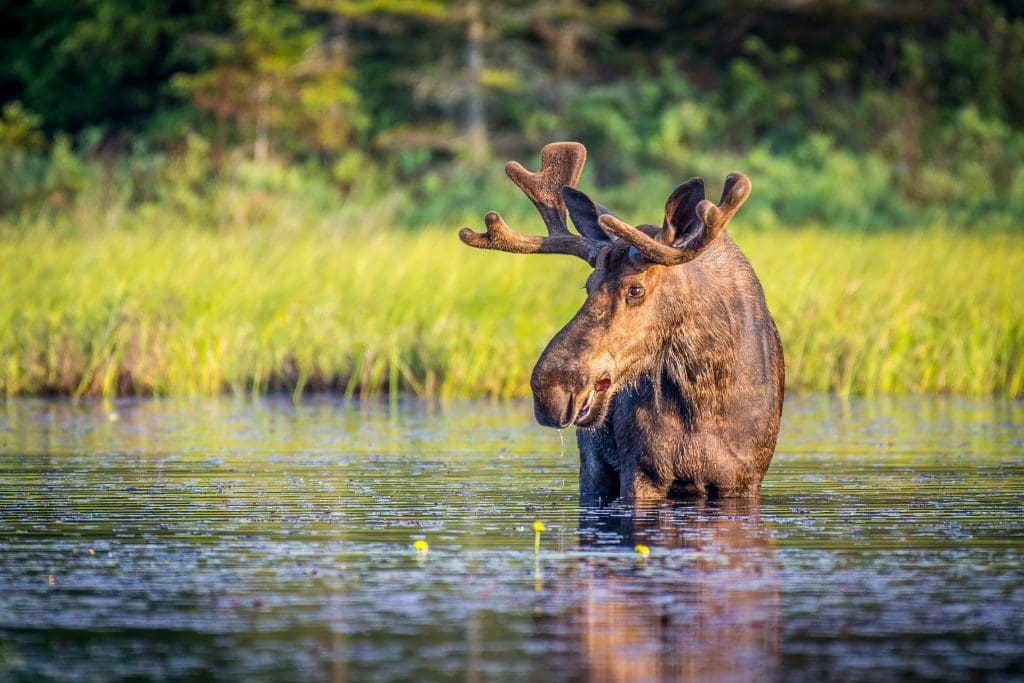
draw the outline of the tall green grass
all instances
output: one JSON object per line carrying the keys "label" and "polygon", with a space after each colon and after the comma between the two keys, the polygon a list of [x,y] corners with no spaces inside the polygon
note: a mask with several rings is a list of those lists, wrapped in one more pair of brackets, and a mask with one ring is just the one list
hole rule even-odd
{"label": "tall green grass", "polygon": [[[157,211],[89,229],[57,229],[50,225],[0,229],[0,394],[156,395],[325,390],[351,395],[406,392],[439,396],[527,396],[530,368],[547,341],[581,304],[587,265],[569,257],[521,256],[471,250],[457,241],[456,225],[413,232],[360,227],[326,214],[313,223],[283,210],[257,228],[217,230],[179,225],[178,217]],[[759,232],[739,226],[732,232],[759,272],[785,345],[789,389],[861,394],[931,392],[1018,397],[1024,394],[1024,248],[1016,233],[971,233],[941,226],[913,232],[861,235],[813,229]]]}

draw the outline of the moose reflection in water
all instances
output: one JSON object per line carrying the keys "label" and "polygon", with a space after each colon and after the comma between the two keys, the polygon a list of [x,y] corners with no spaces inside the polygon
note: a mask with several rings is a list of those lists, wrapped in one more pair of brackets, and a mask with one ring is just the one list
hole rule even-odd
{"label": "moose reflection in water", "polygon": [[650,557],[624,562],[621,554],[589,553],[578,562],[576,579],[562,582],[562,587],[572,592],[554,624],[542,623],[537,625],[567,643],[562,650],[578,660],[565,667],[588,681],[777,681],[780,668],[781,611],[778,571],[772,540],[761,519],[757,503],[739,498],[716,502],[654,503],[641,507],[583,508],[580,517],[580,544],[589,551],[633,547],[641,543],[651,549]]}
{"label": "moose reflection in water", "polygon": [[[575,317],[554,337],[534,367],[531,380],[536,418],[541,425],[560,429],[575,423],[581,458],[580,493],[593,499],[663,499],[667,497],[756,497],[773,454],[780,425],[784,386],[782,345],[755,271],[724,229],[750,194],[751,182],[742,172],[729,174],[719,205],[705,199],[703,180],[695,177],[675,189],[666,202],[663,225],[630,226],[575,188],[585,161],[585,147],[574,142],[548,144],[541,152],[542,170],[533,174],[514,161],[505,166],[509,176],[534,203],[546,224],[548,237],[513,232],[495,211],[485,215],[486,234],[463,228],[459,237],[469,246],[518,253],[552,253],[578,256],[595,268],[586,282],[587,299]],[[568,232],[566,209],[580,235]]]}

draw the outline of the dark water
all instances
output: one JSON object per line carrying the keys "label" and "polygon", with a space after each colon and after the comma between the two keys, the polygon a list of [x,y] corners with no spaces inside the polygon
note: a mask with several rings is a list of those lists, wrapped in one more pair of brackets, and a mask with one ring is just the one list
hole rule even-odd
{"label": "dark water", "polygon": [[[365,405],[318,400],[295,407],[286,401],[124,402],[111,407],[30,401],[0,404],[0,680],[542,680],[871,681],[895,679],[1024,681],[1024,405],[944,399],[856,402],[795,397],[788,402],[782,439],[760,503],[683,504],[580,510],[576,501],[575,438],[534,426],[529,405],[456,404],[437,411],[421,404]],[[533,521],[546,525],[535,555]],[[419,538],[430,544],[426,554],[412,549]]]}

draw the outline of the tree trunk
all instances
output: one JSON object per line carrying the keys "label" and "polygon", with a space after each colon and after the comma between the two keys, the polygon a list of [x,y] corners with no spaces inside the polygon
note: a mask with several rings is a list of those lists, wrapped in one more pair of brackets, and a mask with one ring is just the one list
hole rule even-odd
{"label": "tree trunk", "polygon": [[261,79],[256,88],[255,124],[253,153],[254,161],[258,163],[266,162],[269,157],[269,136],[268,113],[270,85],[266,81]]}
{"label": "tree trunk", "polygon": [[489,143],[484,110],[482,77],[483,69],[483,45],[485,30],[478,2],[471,2],[468,7],[469,20],[467,30],[466,60],[467,64],[468,88],[466,119],[470,161],[483,163],[489,156]]}

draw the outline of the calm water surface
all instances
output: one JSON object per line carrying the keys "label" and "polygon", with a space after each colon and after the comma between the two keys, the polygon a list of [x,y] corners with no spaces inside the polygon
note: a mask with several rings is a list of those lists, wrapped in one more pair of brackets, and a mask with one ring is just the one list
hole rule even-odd
{"label": "calm water surface", "polygon": [[[575,437],[536,427],[528,404],[370,405],[319,399],[294,406],[288,401],[119,402],[111,406],[35,401],[0,402],[0,680],[206,680],[287,681],[446,680],[686,680],[731,681],[1024,680],[1024,404],[946,399],[842,402],[824,397],[793,397],[787,403],[782,438],[759,503],[669,503],[638,508],[579,509],[577,498]],[[536,554],[533,521],[546,524]],[[428,553],[412,549],[419,539],[429,542]],[[633,549],[639,543],[651,548],[646,559]]]}

